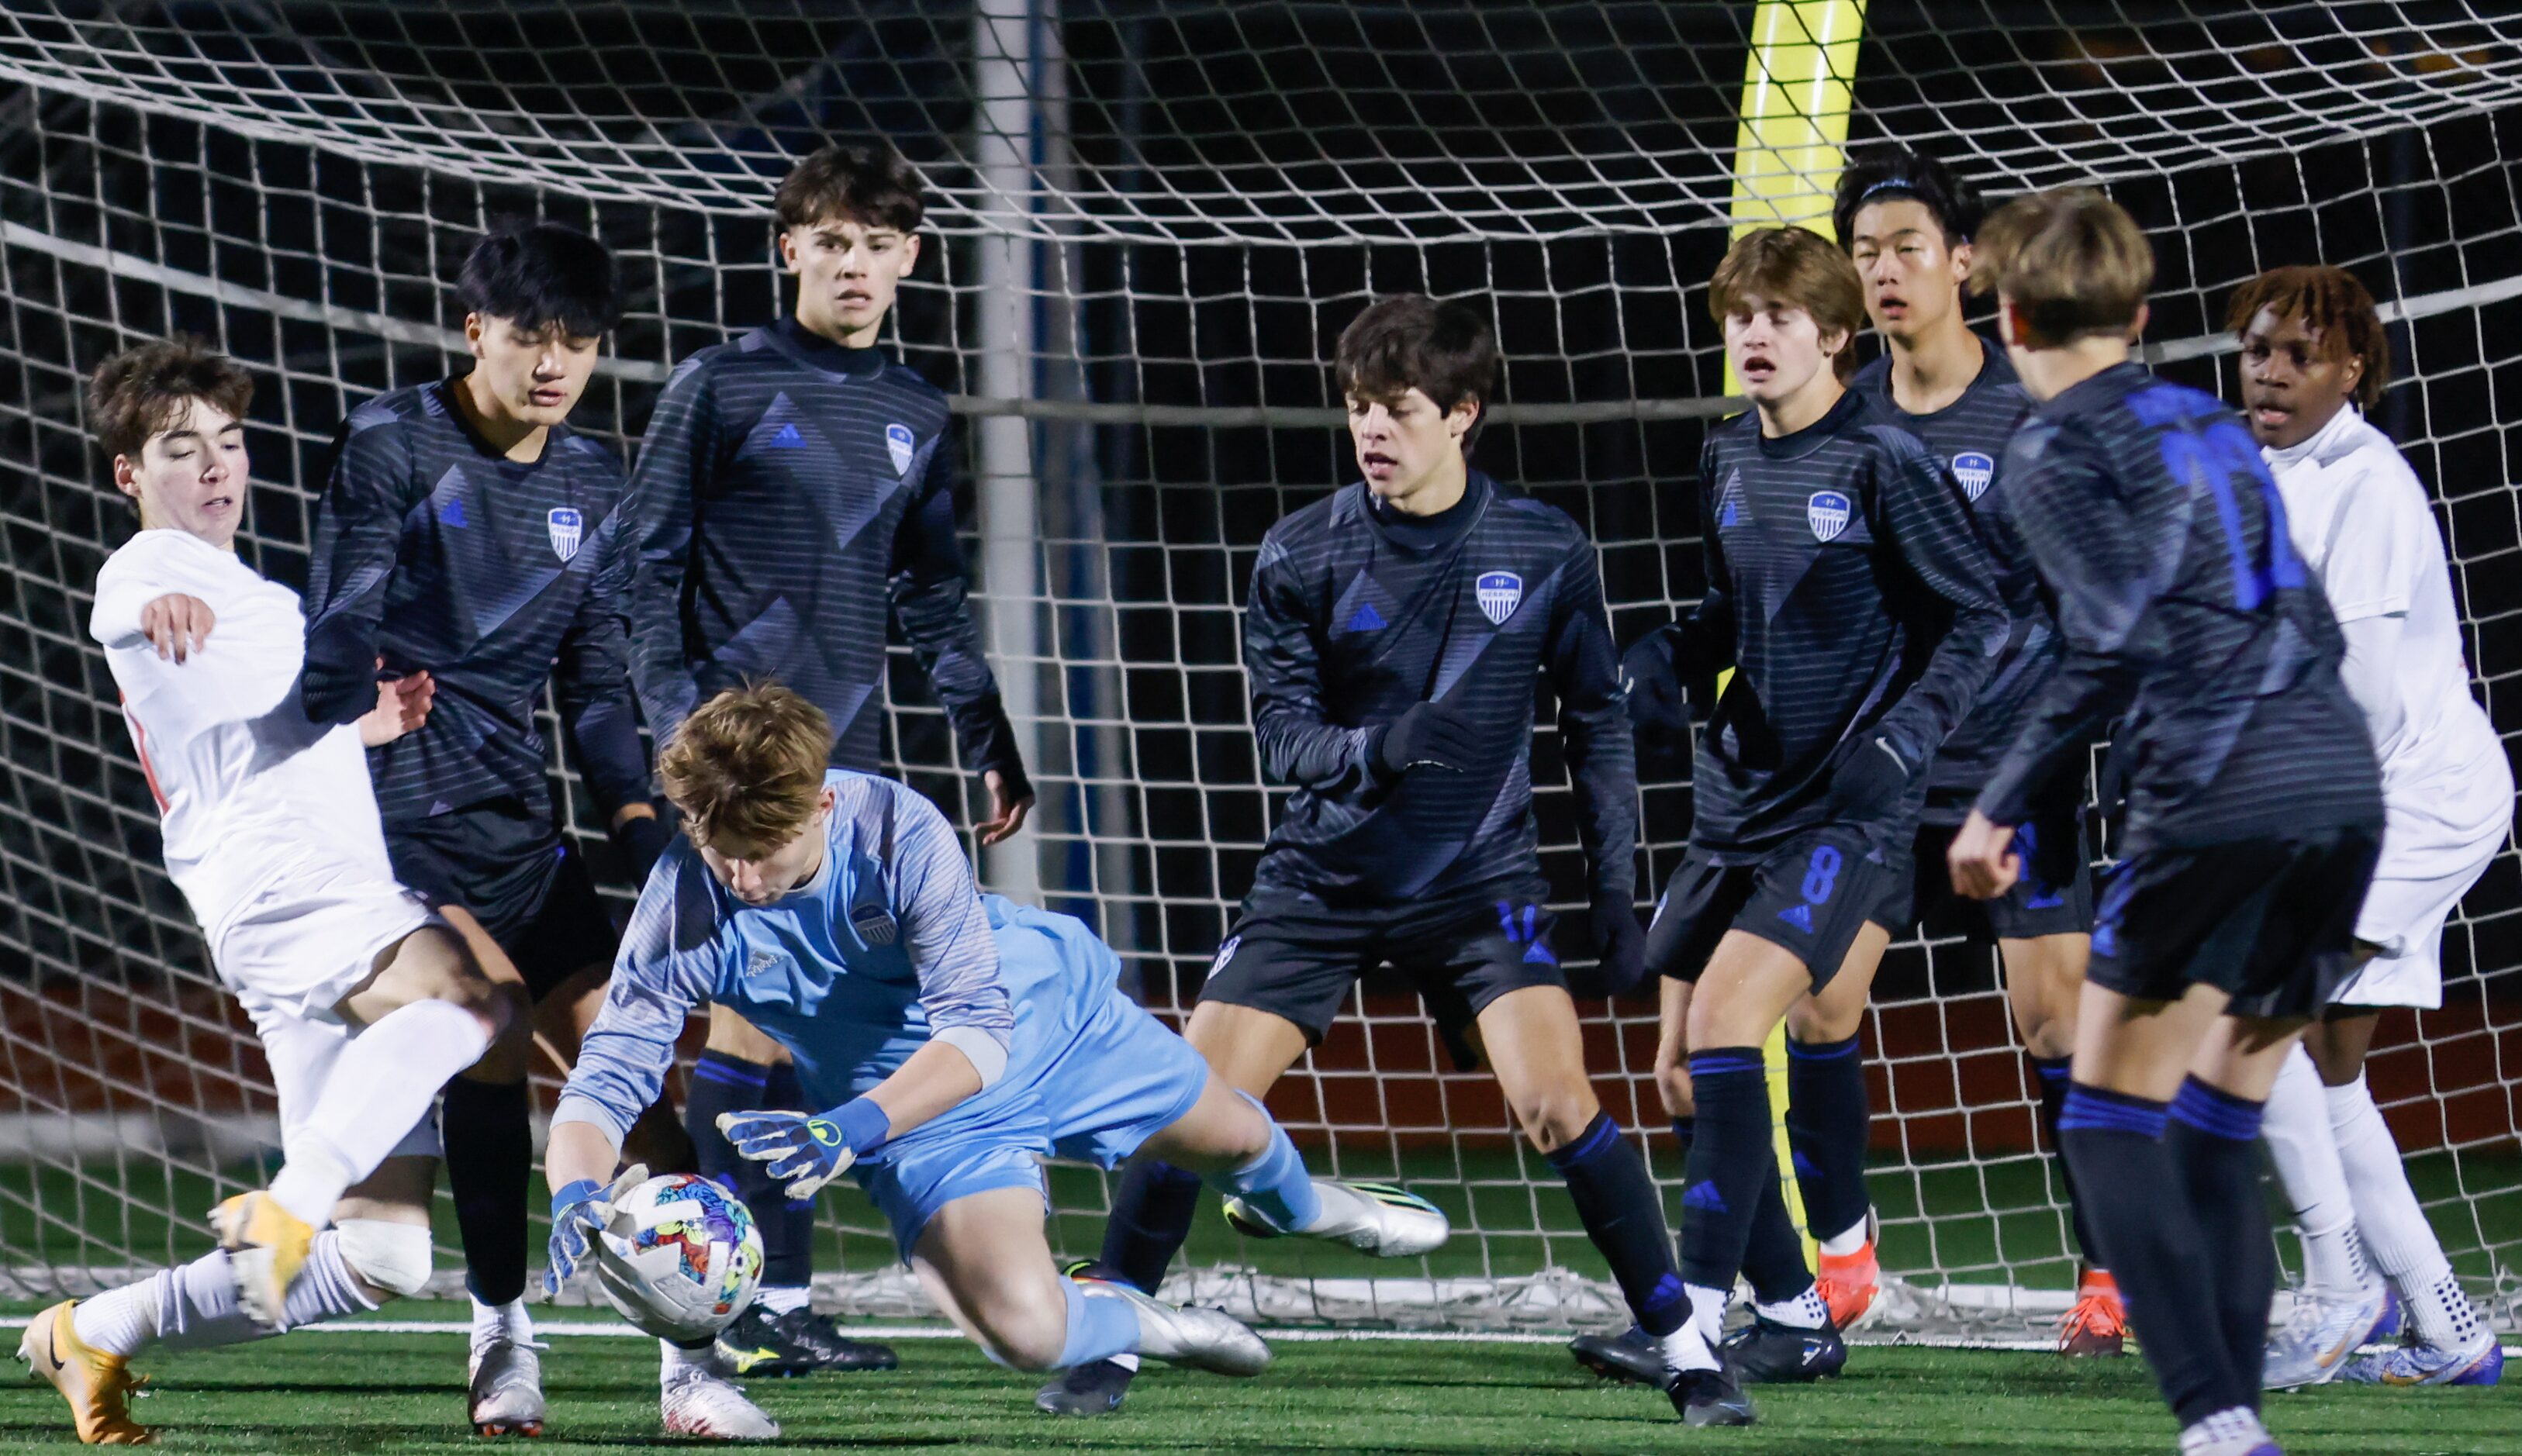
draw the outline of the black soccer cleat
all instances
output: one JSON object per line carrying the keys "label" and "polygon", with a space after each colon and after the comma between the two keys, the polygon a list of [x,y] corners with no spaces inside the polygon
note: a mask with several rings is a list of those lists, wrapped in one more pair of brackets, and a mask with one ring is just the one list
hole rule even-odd
{"label": "black soccer cleat", "polygon": [[1670,1374],[1664,1367],[1660,1342],[1635,1325],[1616,1336],[1590,1334],[1578,1336],[1569,1342],[1568,1351],[1578,1364],[1601,1378],[1622,1384],[1662,1386]]}
{"label": "black soccer cleat", "polygon": [[1052,1415],[1074,1417],[1097,1417],[1118,1411],[1136,1372],[1112,1359],[1099,1359],[1066,1370],[1037,1390],[1036,1408]]}
{"label": "black soccer cleat", "polygon": [[1728,1334],[1720,1343],[1721,1354],[1746,1383],[1766,1384],[1807,1383],[1837,1377],[1846,1364],[1847,1348],[1836,1328],[1826,1323],[1818,1329],[1799,1329],[1755,1315],[1752,1322]]}
{"label": "black soccer cleat", "polygon": [[1669,1375],[1665,1389],[1676,1412],[1689,1427],[1747,1426],[1756,1423],[1756,1412],[1730,1360],[1717,1369],[1678,1371]]}
{"label": "black soccer cleat", "polygon": [[718,1338],[717,1352],[740,1378],[795,1377],[824,1371],[885,1371],[897,1368],[900,1360],[890,1346],[848,1339],[829,1318],[801,1307],[775,1316],[758,1302],[744,1310]]}

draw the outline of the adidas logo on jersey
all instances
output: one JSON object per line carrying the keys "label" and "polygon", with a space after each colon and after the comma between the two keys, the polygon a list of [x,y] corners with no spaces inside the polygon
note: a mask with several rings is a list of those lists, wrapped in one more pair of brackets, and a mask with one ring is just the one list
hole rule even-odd
{"label": "adidas logo on jersey", "polygon": [[462,496],[450,496],[441,506],[438,513],[439,522],[447,526],[457,528],[469,528],[469,523]]}
{"label": "adidas logo on jersey", "polygon": [[767,948],[756,948],[751,951],[744,974],[749,977],[761,975],[778,965],[785,959],[780,953]]}
{"label": "adidas logo on jersey", "polygon": [[768,439],[767,445],[777,448],[805,448],[808,442],[794,423],[785,423]]}
{"label": "adidas logo on jersey", "polygon": [[1379,631],[1387,625],[1385,621],[1376,610],[1372,603],[1362,603],[1345,623],[1344,630],[1350,632],[1361,632]]}

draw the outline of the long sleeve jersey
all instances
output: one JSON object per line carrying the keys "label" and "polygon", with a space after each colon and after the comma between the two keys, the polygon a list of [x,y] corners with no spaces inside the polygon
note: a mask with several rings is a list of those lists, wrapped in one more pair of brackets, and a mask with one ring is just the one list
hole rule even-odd
{"label": "long sleeve jersey", "polygon": [[2318,582],[2290,544],[2285,506],[2245,425],[2220,401],[2123,362],[2078,384],[2038,406],[2008,448],[2017,521],[2056,599],[2067,655],[1977,805],[1997,824],[2022,823],[2034,794],[2125,708],[2114,749],[2128,765],[2125,855],[2348,825],[2381,825],[2376,759],[2360,714],[2340,681],[2341,634]]}
{"label": "long sleeve jersey", "polygon": [[[1284,518],[1267,532],[1250,580],[1243,644],[1256,738],[1267,778],[1295,788],[1256,868],[1256,882],[1353,906],[1387,906],[1539,873],[1530,756],[1538,687],[1545,679],[1554,696],[1595,901],[1627,904],[1633,892],[1636,798],[1633,752],[1593,545],[1570,517],[1472,473],[1465,496],[1434,536],[1382,522],[1360,481]],[[1476,722],[1483,744],[1474,766],[1462,774],[1424,768],[1390,779],[1374,765],[1378,730],[1422,701],[1457,707]]]}
{"label": "long sleeve jersey", "polygon": [[955,534],[946,396],[916,373],[879,350],[844,348],[786,320],[688,357],[670,377],[644,432],[631,475],[629,538],[639,563],[631,593],[632,674],[652,732],[666,739],[703,698],[750,679],[774,678],[821,706],[836,728],[833,764],[871,772],[880,767],[886,630],[889,607],[952,720],[966,767],[1023,777],[1012,735],[966,599],[966,571]]}
{"label": "long sleeve jersey", "polygon": [[2053,608],[2014,520],[2003,464],[2007,442],[2033,406],[2004,351],[1982,337],[1983,366],[1958,398],[1931,414],[1901,411],[1892,395],[1892,361],[1887,354],[1864,366],[1850,382],[1850,388],[1870,396],[1889,420],[1918,437],[1963,498],[1993,569],[1995,587],[2013,620],[2009,635],[1967,715],[1945,740],[1930,767],[1923,822],[1959,824],[2020,729],[2025,713],[2056,668],[2062,653]]}
{"label": "long sleeve jersey", "polygon": [[625,482],[617,461],[598,442],[554,426],[537,461],[508,461],[467,424],[444,382],[392,391],[353,410],[336,441],[314,535],[307,599],[306,710],[318,722],[350,722],[374,706],[377,659],[393,674],[427,669],[438,683],[431,714],[421,727],[368,752],[378,802],[388,822],[408,822],[497,796],[517,796],[538,815],[550,814],[545,747],[535,718],[546,682],[552,683],[591,793],[606,813],[648,793],[619,614],[629,564],[615,546]]}
{"label": "long sleeve jersey", "polygon": [[685,1020],[699,1005],[725,1004],[792,1053],[809,1101],[823,1109],[864,1094],[933,1039],[953,1043],[981,1070],[984,1087],[929,1125],[941,1129],[1003,1118],[1028,1079],[1007,1076],[1022,1003],[1038,996],[1058,999],[1074,988],[1010,982],[958,841],[939,811],[917,793],[885,779],[835,769],[825,779],[838,800],[826,820],[826,858],[810,879],[774,903],[755,907],[737,899],[719,883],[687,841],[677,841],[648,879],[625,933],[604,1004],[587,1032],[555,1113],[555,1122],[593,1122],[617,1143],[638,1114],[656,1100]]}
{"label": "long sleeve jersey", "polygon": [[[1708,722],[1695,758],[1693,846],[1719,864],[1756,861],[1792,837],[1828,822],[1827,785],[1845,756],[1880,736],[1911,766],[1923,768],[1968,712],[2009,637],[2010,619],[1993,583],[1994,570],[1963,504],[1924,446],[1861,392],[1849,391],[1817,422],[1790,435],[1766,437],[1753,411],[1711,432],[1700,462],[1706,593],[1689,617],[1672,627],[1675,662],[1693,676],[1729,664],[1737,670]],[[1859,826],[1905,842],[1925,792],[1925,774],[1882,823]]]}

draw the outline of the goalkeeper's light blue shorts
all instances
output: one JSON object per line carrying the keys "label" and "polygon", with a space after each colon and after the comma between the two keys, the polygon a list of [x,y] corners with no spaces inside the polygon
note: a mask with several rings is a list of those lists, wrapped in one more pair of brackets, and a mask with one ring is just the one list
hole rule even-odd
{"label": "goalkeeper's light blue shorts", "polygon": [[[949,1116],[886,1144],[852,1173],[888,1221],[901,1255],[907,1260],[930,1218],[954,1200],[1002,1188],[1031,1188],[1049,1204],[1042,1160],[1047,1155],[1111,1168],[1131,1157],[1147,1139],[1192,1110],[1210,1075],[1202,1056],[1118,990],[1114,978],[1118,959],[1080,921],[989,898],[1004,977],[1011,985],[1038,988],[1016,998],[1018,1023],[1006,1075],[1026,1095],[1004,1100],[1004,1114],[981,1124]],[[1066,994],[1042,994],[1056,985]]]}

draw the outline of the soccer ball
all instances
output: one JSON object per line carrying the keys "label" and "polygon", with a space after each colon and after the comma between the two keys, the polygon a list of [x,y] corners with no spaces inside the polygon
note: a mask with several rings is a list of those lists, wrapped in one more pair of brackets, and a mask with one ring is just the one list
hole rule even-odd
{"label": "soccer ball", "polygon": [[716,1182],[692,1175],[671,1174],[649,1179],[614,1204],[593,1257],[598,1284],[620,1312],[639,1330],[666,1340],[687,1342],[717,1335],[751,1301],[761,1280],[764,1257],[759,1232],[746,1205]]}

